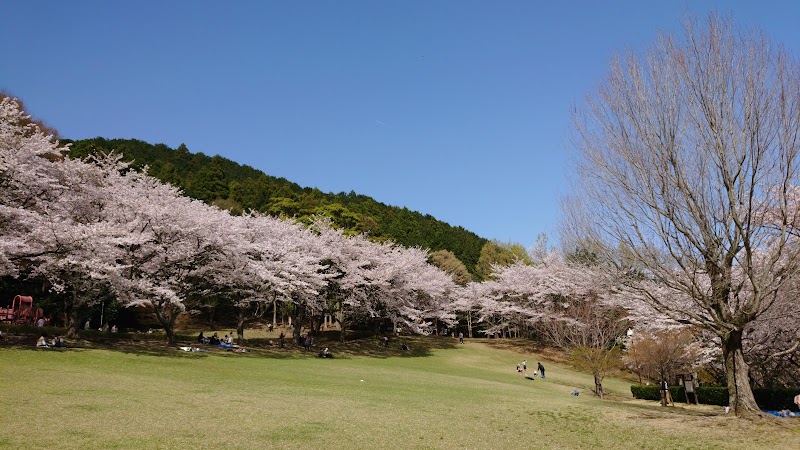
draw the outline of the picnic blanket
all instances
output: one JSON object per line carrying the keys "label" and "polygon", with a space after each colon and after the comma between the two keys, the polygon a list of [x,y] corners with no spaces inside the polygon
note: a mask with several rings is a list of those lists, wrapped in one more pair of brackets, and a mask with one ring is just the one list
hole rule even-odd
{"label": "picnic blanket", "polygon": [[785,418],[796,417],[800,418],[800,413],[787,410],[778,411],[764,410],[763,412],[773,415],[773,416]]}

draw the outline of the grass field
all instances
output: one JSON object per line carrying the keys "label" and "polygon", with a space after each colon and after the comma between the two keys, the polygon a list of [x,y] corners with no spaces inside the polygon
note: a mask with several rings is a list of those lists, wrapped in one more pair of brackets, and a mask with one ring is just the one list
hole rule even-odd
{"label": "grass field", "polygon": [[[601,401],[588,393],[591,377],[546,360],[547,380],[528,381],[514,372],[515,365],[524,358],[535,365],[538,355],[518,348],[496,348],[495,341],[471,340],[459,346],[449,338],[407,338],[412,348],[408,354],[378,346],[372,339],[333,347],[336,359],[318,359],[298,351],[256,350],[246,353],[187,353],[150,344],[40,351],[29,347],[0,347],[0,370],[3,400],[0,404],[0,448],[14,448],[461,448],[798,448],[800,444],[800,419],[743,421],[722,415],[721,408],[700,406],[664,408],[653,402],[631,400],[628,381],[606,379],[611,399]],[[569,395],[574,386],[583,392],[578,398]]]}

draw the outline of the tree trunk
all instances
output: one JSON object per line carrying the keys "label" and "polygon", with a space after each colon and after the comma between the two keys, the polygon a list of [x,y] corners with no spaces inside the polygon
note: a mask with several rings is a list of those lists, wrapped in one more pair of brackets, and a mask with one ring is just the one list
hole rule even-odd
{"label": "tree trunk", "polygon": [[174,332],[174,328],[171,324],[170,326],[166,326],[164,327],[166,336],[167,336],[168,344],[170,346],[175,346],[176,344],[176,337]]}
{"label": "tree trunk", "polygon": [[604,395],[602,387],[602,380],[597,376],[599,375],[594,375],[595,392],[602,400]]}
{"label": "tree trunk", "polygon": [[471,311],[468,311],[467,321],[468,331],[468,336],[469,338],[473,338],[472,322],[471,315]]}
{"label": "tree trunk", "polygon": [[302,332],[302,326],[300,321],[299,320],[295,320],[293,327],[293,342],[297,345],[301,344],[300,343],[300,339]]}
{"label": "tree trunk", "polygon": [[67,338],[72,339],[78,338],[78,332],[80,325],[80,312],[78,306],[78,293],[73,291],[71,301],[68,296],[65,296],[64,306],[65,308],[65,325],[67,328]]}
{"label": "tree trunk", "polygon": [[246,317],[246,309],[248,308],[243,307],[239,307],[238,315],[237,320],[237,343],[242,346],[244,342],[244,336],[243,336]]}
{"label": "tree trunk", "polygon": [[749,376],[749,366],[744,360],[742,348],[742,330],[733,330],[726,336],[722,338],[722,348],[728,388],[729,394],[729,405],[737,417],[743,417],[762,414],[756,402],[750,385]]}
{"label": "tree trunk", "polygon": [[73,339],[78,338],[78,332],[80,325],[80,315],[77,307],[72,306],[69,311],[67,315],[68,318],[67,327],[68,328],[67,335],[68,338]]}
{"label": "tree trunk", "polygon": [[168,346],[176,346],[176,338],[174,330],[174,324],[180,311],[176,308],[169,305],[161,304],[154,304],[154,314],[164,330],[168,341]]}
{"label": "tree trunk", "polygon": [[[345,318],[346,318],[344,310],[344,305],[342,305],[341,308],[339,315],[338,321],[340,328],[340,342],[344,342],[345,340],[346,321]],[[332,318],[334,317],[333,315]]]}
{"label": "tree trunk", "polygon": [[293,341],[296,345],[300,345],[300,337],[302,333],[302,328],[304,316],[304,306],[296,305],[294,309],[293,307],[289,315],[289,326],[293,328]]}
{"label": "tree trunk", "polygon": [[318,321],[314,322],[313,323],[313,328],[312,326],[314,336],[320,336],[322,324],[324,323],[324,316],[325,318],[324,314]]}
{"label": "tree trunk", "polygon": [[277,305],[276,298],[277,294],[275,294],[272,304],[273,304],[273,314],[272,323],[273,327],[277,327]]}

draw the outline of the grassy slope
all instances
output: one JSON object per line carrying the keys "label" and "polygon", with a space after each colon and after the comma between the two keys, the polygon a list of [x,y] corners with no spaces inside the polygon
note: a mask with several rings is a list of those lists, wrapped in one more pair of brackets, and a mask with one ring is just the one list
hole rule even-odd
{"label": "grassy slope", "polygon": [[491,347],[488,342],[471,341],[461,347],[441,340],[436,348],[419,349],[426,341],[415,340],[411,348],[423,357],[368,357],[348,355],[328,361],[293,352],[259,351],[238,355],[222,353],[200,354],[175,351],[120,351],[97,349],[37,350],[22,348],[0,350],[0,371],[4,388],[0,420],[0,448],[215,448],[379,448],[534,448],[654,448],[658,447],[779,448],[800,440],[800,424],[789,426],[772,421],[744,422],[720,415],[719,407],[661,408],[654,403],[630,400],[628,382],[607,379],[606,385],[617,401],[601,401],[589,395],[570,396],[573,385],[585,390],[591,383],[591,377],[548,362],[547,380],[528,381],[514,373],[514,367],[523,357],[535,363],[536,355]]}

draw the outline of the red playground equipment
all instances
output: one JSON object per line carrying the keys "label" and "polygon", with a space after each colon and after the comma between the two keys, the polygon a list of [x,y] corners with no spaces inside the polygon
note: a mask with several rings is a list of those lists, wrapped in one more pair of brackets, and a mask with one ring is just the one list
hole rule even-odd
{"label": "red playground equipment", "polygon": [[13,299],[11,308],[4,308],[0,307],[0,322],[12,324],[24,324],[26,323],[35,324],[41,316],[43,318],[43,310],[40,308],[33,308],[33,298],[29,296],[16,295]]}

